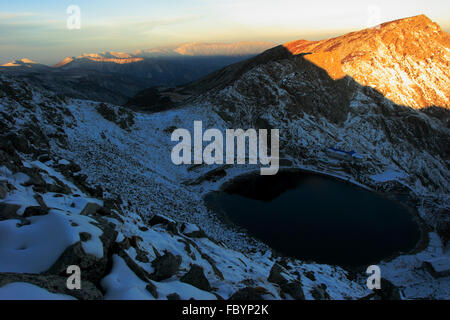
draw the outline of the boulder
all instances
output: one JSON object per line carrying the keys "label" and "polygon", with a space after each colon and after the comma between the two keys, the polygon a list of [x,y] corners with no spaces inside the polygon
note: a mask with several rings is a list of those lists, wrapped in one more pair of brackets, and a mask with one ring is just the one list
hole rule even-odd
{"label": "boulder", "polygon": [[130,269],[134,272],[136,276],[140,278],[142,281],[150,283],[151,275],[145,270],[141,267],[127,254],[125,250],[118,245],[116,245],[115,248],[114,253],[121,257]]}
{"label": "boulder", "polygon": [[136,260],[143,263],[148,263],[150,261],[148,257],[148,253],[143,250],[139,249],[140,248],[135,248],[136,252]]}
{"label": "boulder", "polygon": [[178,232],[177,223],[169,219],[159,215],[154,215],[148,222],[148,224],[152,227],[156,225],[161,224],[165,226],[166,230],[172,233],[173,234],[177,234]]}
{"label": "boulder", "polygon": [[81,276],[83,280],[89,281],[97,285],[105,273],[107,268],[107,260],[105,257],[101,258],[85,253],[80,240],[74,244],[68,247],[53,265],[44,273],[47,274],[63,276],[66,275],[67,266],[76,265],[80,267],[81,271]]}
{"label": "boulder", "polygon": [[100,217],[93,218],[97,221],[96,226],[102,230],[102,234],[100,237],[103,247],[103,257],[101,258],[88,254],[83,249],[81,241],[79,241],[68,247],[53,265],[44,273],[65,276],[67,267],[71,265],[78,265],[82,271],[82,279],[93,283],[98,286],[100,281],[104,276],[109,267],[109,263],[113,250],[117,233],[111,225],[107,221]]}
{"label": "boulder", "polygon": [[26,208],[23,214],[23,217],[41,216],[46,215],[49,213],[49,208],[44,207],[40,206],[30,206]]}
{"label": "boulder", "polygon": [[158,296],[157,287],[151,282],[146,285],[146,289],[149,293],[153,295],[154,298],[157,299],[159,295]]}
{"label": "boulder", "polygon": [[12,134],[10,137],[12,143],[16,150],[22,153],[29,154],[33,152],[33,150],[28,141],[27,138],[22,135],[18,135]]}
{"label": "boulder", "polygon": [[170,294],[166,296],[167,300],[181,300],[181,298],[177,293],[173,293],[171,294]]}
{"label": "boulder", "polygon": [[18,219],[21,217],[17,215],[17,211],[19,210],[21,206],[20,205],[4,203],[0,203],[0,221],[4,220],[13,219]]}
{"label": "boulder", "polygon": [[9,189],[7,181],[0,181],[0,199],[4,199],[10,190]]}
{"label": "boulder", "polygon": [[171,223],[175,223],[173,221],[169,219],[159,215],[153,215],[148,221],[148,226],[149,224],[152,228],[155,225],[160,224],[167,225]]}
{"label": "boulder", "polygon": [[288,282],[281,274],[283,271],[283,269],[279,264],[275,263],[271,269],[270,272],[268,279],[269,282],[277,284],[281,286],[282,285],[287,283]]}
{"label": "boulder", "polygon": [[[193,238],[208,238],[208,237],[204,231],[200,228],[197,230],[190,232],[185,232],[182,227],[182,232],[188,237]],[[183,227],[185,225],[181,226]]]}
{"label": "boulder", "polygon": [[86,232],[81,232],[80,234],[79,232],[80,239],[82,242],[86,242],[90,240],[92,237],[92,235]]}
{"label": "boulder", "polygon": [[68,195],[72,193],[72,190],[65,184],[58,180],[57,183],[51,184],[47,184],[45,192],[49,192],[62,194],[66,194]]}
{"label": "boulder", "polygon": [[167,279],[171,277],[176,274],[178,270],[182,260],[181,256],[176,256],[169,252],[165,251],[164,255],[160,256],[153,260],[151,264],[155,271],[151,275],[151,280],[159,281]]}
{"label": "boulder", "polygon": [[401,300],[401,297],[399,289],[389,281],[385,279],[381,278],[381,289],[377,290],[376,288],[374,291],[375,295],[375,299],[384,300]]}
{"label": "boulder", "polygon": [[184,276],[180,278],[180,281],[187,283],[195,287],[205,291],[211,291],[211,287],[209,282],[207,278],[205,277],[203,268],[202,267],[195,264],[190,267],[192,268],[184,275]]}
{"label": "boulder", "polygon": [[102,209],[102,208],[99,204],[95,203],[88,203],[83,209],[80,214],[82,215],[86,215],[87,216],[96,214],[98,211]]}
{"label": "boulder", "polygon": [[29,178],[29,180],[22,184],[25,186],[31,186],[35,187],[42,188],[43,191],[45,191],[46,183],[44,179],[42,177],[39,170],[35,168],[28,168],[24,167],[20,169],[22,170],[22,172],[26,174]]}
{"label": "boulder", "polygon": [[51,159],[50,155],[46,154],[42,154],[37,158],[38,160],[39,161],[43,163],[45,163],[51,160]]}
{"label": "boulder", "polygon": [[446,246],[447,243],[450,239],[450,220],[441,220],[443,221],[439,221],[436,226],[436,231],[441,239],[444,246]]}
{"label": "boulder", "polygon": [[315,300],[330,300],[330,297],[326,290],[327,288],[328,287],[324,284],[319,284],[321,285],[314,286],[310,292]]}
{"label": "boulder", "polygon": [[75,163],[73,162],[72,162],[68,165],[66,165],[66,169],[74,173],[77,173],[81,171],[81,167]]}
{"label": "boulder", "polygon": [[297,282],[289,282],[280,286],[282,291],[283,292],[290,295],[290,296],[296,300],[305,300],[305,298],[303,290],[301,283]]}

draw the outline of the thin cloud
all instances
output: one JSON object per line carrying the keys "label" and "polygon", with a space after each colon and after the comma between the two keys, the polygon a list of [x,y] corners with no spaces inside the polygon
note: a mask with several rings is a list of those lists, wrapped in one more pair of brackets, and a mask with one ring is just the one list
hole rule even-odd
{"label": "thin cloud", "polygon": [[0,20],[8,20],[22,18],[35,17],[39,15],[37,13],[27,12],[14,13],[2,12],[4,13],[0,13]]}

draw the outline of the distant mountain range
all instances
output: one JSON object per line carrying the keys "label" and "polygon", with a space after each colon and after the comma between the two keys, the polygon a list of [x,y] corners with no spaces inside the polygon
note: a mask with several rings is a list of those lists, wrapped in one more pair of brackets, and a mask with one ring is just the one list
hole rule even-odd
{"label": "distant mountain range", "polygon": [[140,91],[146,88],[157,86],[175,86],[193,81],[227,65],[244,60],[273,46],[273,44],[264,42],[239,42],[230,44],[220,43],[190,43],[175,47],[158,48],[147,50],[139,50],[133,53],[116,52],[86,53],[76,57],[66,57],[54,66],[43,65],[28,59],[21,59],[4,64],[0,68],[0,72],[19,74],[38,87],[51,90],[70,97],[122,104],[126,102]]}

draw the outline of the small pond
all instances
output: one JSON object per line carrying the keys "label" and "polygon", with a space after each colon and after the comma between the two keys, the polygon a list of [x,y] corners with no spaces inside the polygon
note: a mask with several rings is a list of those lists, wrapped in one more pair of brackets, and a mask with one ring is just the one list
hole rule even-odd
{"label": "small pond", "polygon": [[249,175],[237,178],[220,191],[208,194],[205,198],[206,203],[235,225],[245,228],[249,234],[262,241],[283,255],[305,260],[348,267],[363,267],[402,252],[413,250],[420,238],[420,228],[413,218],[412,211],[402,204],[375,193],[345,182],[312,173],[284,171],[272,176]]}

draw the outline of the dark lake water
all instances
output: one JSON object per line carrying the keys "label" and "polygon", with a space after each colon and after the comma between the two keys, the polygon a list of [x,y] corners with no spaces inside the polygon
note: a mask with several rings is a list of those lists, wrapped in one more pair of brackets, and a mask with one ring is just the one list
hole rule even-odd
{"label": "dark lake water", "polygon": [[412,251],[420,238],[420,230],[408,209],[399,203],[388,199],[380,195],[337,180],[318,175],[300,172],[281,172],[274,176],[251,176],[241,177],[223,191],[207,195],[205,201],[211,206],[224,213],[233,223],[246,229],[250,234],[264,242],[280,253],[303,260],[312,260],[317,262],[352,267],[367,266],[398,253]]}

